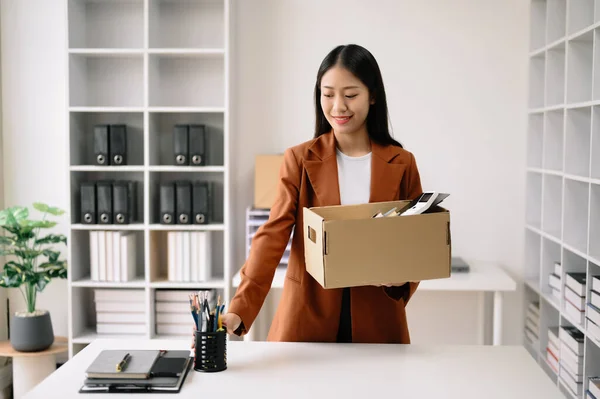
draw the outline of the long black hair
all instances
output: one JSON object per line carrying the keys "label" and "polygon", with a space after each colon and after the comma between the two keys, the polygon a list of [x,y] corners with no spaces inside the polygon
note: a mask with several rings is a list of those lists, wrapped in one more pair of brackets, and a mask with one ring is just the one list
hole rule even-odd
{"label": "long black hair", "polygon": [[382,76],[377,62],[372,54],[364,47],[354,44],[337,46],[324,58],[318,70],[314,93],[314,101],[316,117],[314,138],[316,138],[332,129],[324,114],[320,104],[321,90],[321,81],[324,74],[332,67],[339,65],[354,74],[368,88],[370,97],[375,101],[371,105],[366,119],[367,131],[370,139],[382,145],[390,145],[404,147],[390,135],[388,123],[388,113],[386,97]]}

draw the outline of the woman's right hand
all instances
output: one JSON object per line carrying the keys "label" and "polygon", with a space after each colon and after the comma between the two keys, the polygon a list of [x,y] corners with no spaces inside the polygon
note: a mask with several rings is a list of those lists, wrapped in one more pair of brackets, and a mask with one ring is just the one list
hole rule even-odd
{"label": "woman's right hand", "polygon": [[[222,324],[227,328],[227,334],[234,335],[234,331],[237,330],[241,323],[241,319],[240,316],[234,313],[227,313],[221,316],[221,320]],[[194,324],[192,329],[192,333],[193,337],[192,342],[191,349],[195,349],[195,333],[196,329]]]}
{"label": "woman's right hand", "polygon": [[239,315],[230,312],[221,316],[221,321],[222,323],[227,329],[228,334],[233,335],[234,335],[234,331],[237,330],[240,325],[242,321]]}

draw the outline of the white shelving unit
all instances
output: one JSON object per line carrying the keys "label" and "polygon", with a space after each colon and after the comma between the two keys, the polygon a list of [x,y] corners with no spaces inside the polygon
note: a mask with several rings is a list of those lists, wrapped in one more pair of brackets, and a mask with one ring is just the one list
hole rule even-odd
{"label": "white shelving unit", "polygon": [[[196,290],[215,289],[227,303],[231,297],[230,229],[229,106],[230,70],[230,0],[125,0],[121,1],[85,0],[68,0],[68,43],[66,53],[68,61],[68,147],[70,155],[67,168],[70,184],[70,203],[68,303],[69,358],[97,338],[166,338],[156,333],[156,292],[166,289]],[[136,180],[139,221],[129,225],[88,225],[81,222],[80,183],[95,180]],[[159,223],[159,183],[179,180],[214,182],[216,188],[212,195],[213,218],[209,224],[165,225]],[[125,282],[91,281],[90,238],[91,231],[126,231],[136,235],[137,259],[134,281]],[[211,235],[212,278],[200,282],[172,282],[167,279],[167,232],[172,231],[209,231]],[[136,334],[97,334],[94,294],[96,288],[140,290],[143,294],[143,332]],[[178,124],[205,124],[208,134],[206,166],[173,166],[173,125]],[[118,124],[127,125],[127,166],[96,166],[93,153],[93,127],[98,124]]]}
{"label": "white shelving unit", "polygon": [[[257,231],[268,219],[270,210],[268,209],[258,209],[251,207],[246,207],[246,228],[245,251],[246,258],[249,257],[252,240]],[[293,231],[292,233],[278,267],[281,268],[286,268],[288,264],[290,255],[293,236]]]}
{"label": "white shelving unit", "polygon": [[[538,342],[531,345],[524,336],[525,345],[535,359],[568,398],[585,398],[589,377],[600,375],[600,342],[587,331],[587,324],[582,325],[565,311],[566,272],[585,272],[587,276],[586,299],[590,296],[592,276],[600,276],[600,0],[531,0],[531,20],[529,68],[529,103],[527,141],[525,245],[526,278],[525,310],[531,302],[539,302]],[[548,343],[548,327],[574,326],[584,334],[583,379],[581,392],[573,392],[554,371],[546,359],[546,350]],[[554,272],[554,262],[561,262],[562,268],[560,299],[554,296],[549,285],[549,275]]]}

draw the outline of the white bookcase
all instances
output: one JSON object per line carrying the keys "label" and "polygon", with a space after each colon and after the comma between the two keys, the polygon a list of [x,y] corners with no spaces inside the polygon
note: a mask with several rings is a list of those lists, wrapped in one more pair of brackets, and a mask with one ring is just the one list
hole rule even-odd
{"label": "white bookcase", "polygon": [[[229,107],[230,67],[230,0],[69,0],[68,7],[68,131],[70,198],[68,309],[69,358],[98,337],[130,339],[166,337],[156,333],[156,295],[159,290],[171,289],[192,290],[215,289],[227,303],[231,295],[230,228]],[[139,223],[124,225],[84,225],[81,219],[80,186],[81,182],[103,180],[136,180]],[[167,225],[159,223],[159,183],[178,180],[205,181],[215,183],[212,206],[215,218],[209,224]],[[137,256],[135,280],[126,282],[100,282],[91,279],[90,260],[90,231],[131,231],[136,236]],[[210,230],[212,278],[201,282],[174,282],[167,279],[167,233],[171,230]],[[133,289],[142,293],[142,327],[137,334],[99,334],[96,329],[97,322],[93,291],[98,288],[118,290]],[[205,124],[208,134],[208,164],[204,166],[174,166],[172,131],[174,124]],[[93,126],[101,124],[127,124],[127,166],[97,166],[93,153]],[[189,323],[190,339],[193,318],[189,315]]]}
{"label": "white bookcase", "polygon": [[[600,275],[600,0],[532,0],[530,18],[529,88],[526,181],[525,260],[526,275],[525,312],[531,302],[539,302],[539,325],[536,330],[538,340],[530,345],[525,331],[524,342],[531,354],[568,398],[585,398],[589,378],[600,375],[600,341],[588,331],[587,320],[582,323],[566,312],[565,288],[566,272],[586,272],[586,303],[589,301],[593,276]],[[573,392],[547,362],[548,327],[574,326],[584,334],[583,377],[580,392]],[[554,270],[555,261],[562,264],[560,297],[553,296],[548,277]],[[589,310],[586,304],[586,316]]]}

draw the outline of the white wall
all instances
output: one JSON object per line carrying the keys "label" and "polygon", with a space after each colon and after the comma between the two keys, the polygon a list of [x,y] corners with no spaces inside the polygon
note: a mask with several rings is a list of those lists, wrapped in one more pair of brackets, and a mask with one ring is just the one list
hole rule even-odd
{"label": "white wall", "polygon": [[[3,147],[2,158],[4,169],[4,206],[29,205],[36,201],[44,202],[66,209],[68,203],[66,113],[66,23],[66,2],[58,0],[48,1],[24,0],[2,0],[0,4],[2,91],[2,125]],[[67,336],[67,280],[53,280],[37,298],[37,307],[51,312],[55,335]],[[10,289],[11,310],[24,309],[24,301],[17,289]],[[66,234],[67,216],[60,219],[56,232]]]}
{"label": "white wall", "polygon": [[[234,126],[235,193],[236,261],[239,266],[244,262],[243,236],[244,208],[252,203],[253,157],[259,153],[277,152],[312,137],[314,120],[312,96],[317,68],[327,52],[338,44],[357,43],[369,49],[377,59],[383,74],[395,137],[416,155],[424,187],[452,193],[445,204],[451,211],[454,252],[470,258],[498,261],[517,279],[523,274],[522,260],[527,69],[528,29],[528,2],[516,0],[499,1],[485,0],[373,1],[349,0],[312,1],[298,0],[254,0],[238,2],[236,85],[233,96],[239,117]],[[413,341],[439,339],[449,342],[473,342],[476,308],[468,295],[418,296],[408,309]],[[521,342],[520,295],[512,295],[505,305],[518,308],[505,311],[505,342]],[[432,333],[431,319],[454,313],[454,328]]]}
{"label": "white wall", "polygon": [[[233,194],[235,209],[234,261],[240,266],[243,261],[244,208],[252,202],[253,158],[257,153],[279,152],[287,147],[311,138],[313,126],[312,90],[318,65],[327,52],[337,44],[356,42],[372,50],[383,72],[395,136],[417,156],[425,189],[434,188],[452,193],[446,204],[452,211],[453,244],[456,253],[475,258],[498,261],[516,278],[522,275],[522,233],[524,206],[524,180],[528,3],[516,0],[494,1],[490,0],[366,1],[237,0],[234,6],[237,17],[234,37],[237,49],[232,100],[238,119],[233,121]],[[5,171],[5,205],[45,201],[64,208],[68,201],[66,125],[65,1],[1,0],[3,150],[2,155]],[[474,309],[468,297],[457,295],[446,297],[416,297],[409,310],[413,340],[439,337],[456,342],[469,338],[475,323]],[[54,281],[38,301],[51,311],[56,334],[67,334],[67,307],[66,282]],[[505,309],[507,342],[521,342],[520,299],[512,295],[507,303],[518,309]],[[432,315],[457,313],[454,333],[432,336],[427,325]],[[485,204],[471,201],[483,193]],[[17,292],[11,293],[11,300],[20,300]]]}

